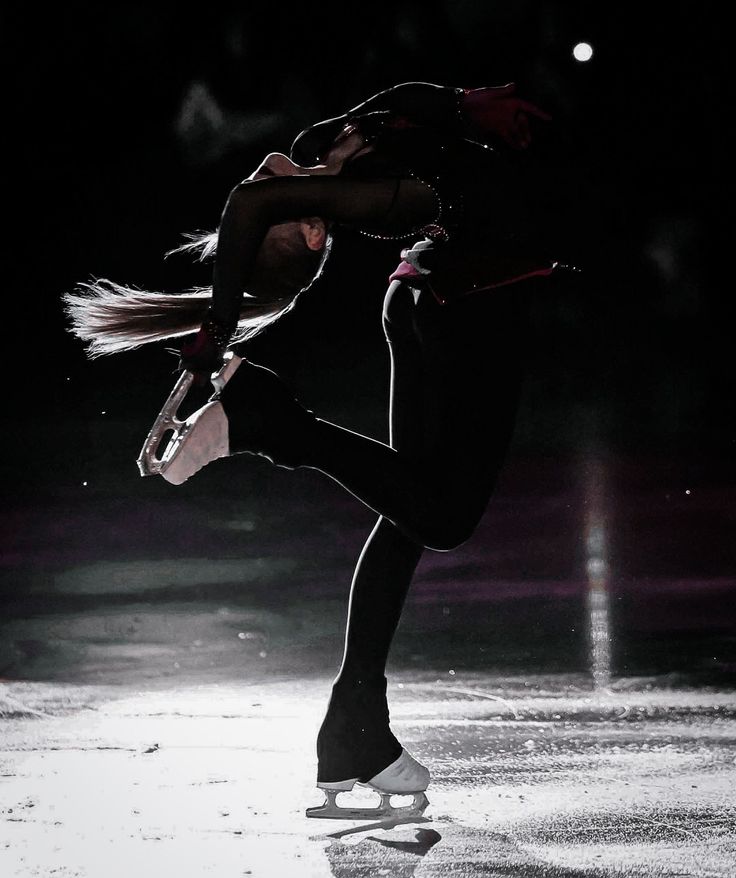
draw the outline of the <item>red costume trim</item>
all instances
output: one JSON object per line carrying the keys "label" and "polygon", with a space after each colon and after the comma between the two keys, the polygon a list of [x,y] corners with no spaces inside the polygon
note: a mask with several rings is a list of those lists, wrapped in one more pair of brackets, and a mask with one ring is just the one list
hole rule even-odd
{"label": "red costume trim", "polygon": [[422,275],[412,264],[402,260],[394,271],[389,277],[389,282],[396,280],[404,280],[408,278],[426,278],[428,287],[437,301],[441,304],[445,304],[458,298],[475,293],[497,288],[521,281],[536,276],[550,276],[560,263],[554,262],[550,265],[542,267],[492,283],[485,284],[459,293],[451,298],[442,298],[432,287],[430,279],[432,275]]}

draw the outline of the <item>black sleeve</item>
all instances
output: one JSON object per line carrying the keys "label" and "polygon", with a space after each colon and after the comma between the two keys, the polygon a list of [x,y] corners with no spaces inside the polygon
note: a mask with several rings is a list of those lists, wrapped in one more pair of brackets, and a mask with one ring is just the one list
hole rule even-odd
{"label": "black sleeve", "polygon": [[356,227],[367,225],[384,230],[386,234],[403,234],[434,220],[437,209],[436,195],[418,180],[401,178],[362,180],[332,176],[299,175],[244,182],[233,189],[224,208],[219,228],[213,280],[212,308],[215,319],[226,325],[234,323],[237,319],[243,294],[247,292],[248,278],[253,270],[260,246],[270,226],[310,216],[317,216],[326,221]]}
{"label": "black sleeve", "polygon": [[461,88],[448,87],[425,82],[405,82],[380,92],[353,108],[347,114],[349,119],[374,112],[387,111],[394,115],[402,117],[418,125],[445,128],[460,131],[464,129],[460,109],[460,99],[465,90]]}
{"label": "black sleeve", "polygon": [[364,125],[372,119],[380,123],[382,117],[400,117],[415,125],[440,128],[464,137],[465,128],[460,109],[460,100],[464,90],[460,88],[447,87],[424,82],[407,82],[392,87],[376,94],[354,107],[346,113],[314,124],[300,132],[292,143],[290,154],[292,159],[303,166],[313,165],[322,160],[325,152],[346,123],[352,120],[363,120]]}

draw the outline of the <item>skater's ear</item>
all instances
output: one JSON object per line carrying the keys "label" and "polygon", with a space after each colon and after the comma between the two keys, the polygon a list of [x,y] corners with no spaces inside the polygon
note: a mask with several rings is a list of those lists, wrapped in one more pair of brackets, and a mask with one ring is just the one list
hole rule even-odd
{"label": "skater's ear", "polygon": [[325,245],[327,237],[327,231],[324,221],[318,217],[308,217],[300,220],[300,225],[301,231],[308,248],[314,251],[319,251],[323,249]]}

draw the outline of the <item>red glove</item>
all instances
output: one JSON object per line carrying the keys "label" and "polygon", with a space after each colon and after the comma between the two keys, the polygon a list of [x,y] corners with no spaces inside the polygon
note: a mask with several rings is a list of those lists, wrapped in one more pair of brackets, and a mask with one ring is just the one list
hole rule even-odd
{"label": "red glove", "polygon": [[504,86],[473,89],[466,89],[460,103],[462,113],[469,125],[481,135],[496,135],[512,148],[521,149],[528,147],[531,141],[529,115],[533,115],[549,122],[552,117],[533,104],[514,95],[515,83],[509,83]]}
{"label": "red glove", "polygon": [[217,322],[208,311],[204,321],[195,336],[188,342],[183,345],[180,352],[179,369],[193,372],[195,384],[203,387],[210,379],[213,373],[219,371],[223,364],[223,356],[238,325],[226,326]]}

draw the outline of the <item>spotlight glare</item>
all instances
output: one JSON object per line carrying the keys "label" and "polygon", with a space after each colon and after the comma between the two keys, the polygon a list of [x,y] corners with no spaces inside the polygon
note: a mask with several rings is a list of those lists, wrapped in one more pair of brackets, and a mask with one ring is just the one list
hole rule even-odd
{"label": "spotlight glare", "polygon": [[580,62],[584,62],[588,61],[592,58],[593,52],[592,46],[584,41],[575,45],[573,49],[573,55],[576,60]]}

